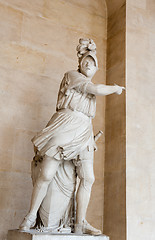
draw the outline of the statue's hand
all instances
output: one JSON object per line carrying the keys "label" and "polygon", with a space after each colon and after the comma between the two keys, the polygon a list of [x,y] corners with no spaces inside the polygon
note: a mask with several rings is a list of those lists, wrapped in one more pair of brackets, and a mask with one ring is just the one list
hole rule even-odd
{"label": "statue's hand", "polygon": [[124,89],[125,91],[125,87],[119,86],[115,84],[116,90],[115,94],[116,93],[118,95],[120,95],[121,94]]}

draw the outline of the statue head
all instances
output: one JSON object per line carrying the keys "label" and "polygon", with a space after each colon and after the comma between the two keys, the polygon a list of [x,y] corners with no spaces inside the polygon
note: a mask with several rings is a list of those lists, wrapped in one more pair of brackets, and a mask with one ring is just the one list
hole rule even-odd
{"label": "statue head", "polygon": [[97,70],[98,69],[96,60],[97,60],[96,56],[94,56],[90,53],[89,52],[83,56],[81,60],[80,62],[79,60],[79,71],[87,77],[88,77],[92,78],[96,72]]}
{"label": "statue head", "polygon": [[78,55],[77,53],[79,60],[79,71],[87,77],[92,78],[98,69],[98,64],[96,54],[96,46],[93,40],[91,39],[80,39],[79,42],[80,43],[77,47]]}

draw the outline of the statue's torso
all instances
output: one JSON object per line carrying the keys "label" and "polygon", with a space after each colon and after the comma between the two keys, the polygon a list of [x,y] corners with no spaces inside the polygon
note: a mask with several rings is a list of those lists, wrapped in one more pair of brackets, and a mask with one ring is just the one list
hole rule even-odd
{"label": "statue's torso", "polygon": [[77,71],[71,71],[66,73],[61,83],[58,95],[56,110],[67,109],[67,108],[76,111],[81,112],[83,113],[89,117],[94,118],[96,110],[96,96],[88,93],[86,91],[86,87],[88,83],[91,83],[90,79],[89,79],[82,74]]}

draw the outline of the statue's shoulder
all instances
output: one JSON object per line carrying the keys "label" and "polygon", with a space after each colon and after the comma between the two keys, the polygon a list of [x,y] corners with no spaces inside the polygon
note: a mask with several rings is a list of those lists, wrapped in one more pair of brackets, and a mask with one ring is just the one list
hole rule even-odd
{"label": "statue's shoulder", "polygon": [[79,87],[80,85],[84,85],[83,84],[88,82],[89,81],[90,83],[90,80],[88,79],[82,74],[76,70],[74,70],[66,72],[64,77],[62,83],[69,87],[70,89],[73,88]]}
{"label": "statue's shoulder", "polygon": [[72,79],[76,78],[79,78],[80,77],[80,73],[76,70],[71,70],[67,72],[66,71],[65,76],[66,76],[70,78],[74,78]]}
{"label": "statue's shoulder", "polygon": [[63,79],[63,82],[72,88],[73,87],[79,84],[79,81],[82,81],[81,76],[81,74],[76,70],[73,70],[66,72]]}

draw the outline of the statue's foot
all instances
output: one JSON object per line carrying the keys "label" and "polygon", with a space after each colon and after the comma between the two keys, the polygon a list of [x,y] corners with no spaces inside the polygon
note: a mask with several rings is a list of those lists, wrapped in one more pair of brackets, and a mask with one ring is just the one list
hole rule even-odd
{"label": "statue's foot", "polygon": [[75,227],[75,233],[80,234],[85,234],[94,235],[98,236],[96,235],[100,235],[102,234],[101,230],[97,229],[92,226],[85,220],[84,220],[82,224],[76,224]]}
{"label": "statue's foot", "polygon": [[36,216],[32,215],[33,214],[28,214],[24,219],[22,223],[20,224],[19,229],[23,231],[29,231],[30,229],[31,228],[35,226],[36,220]]}

